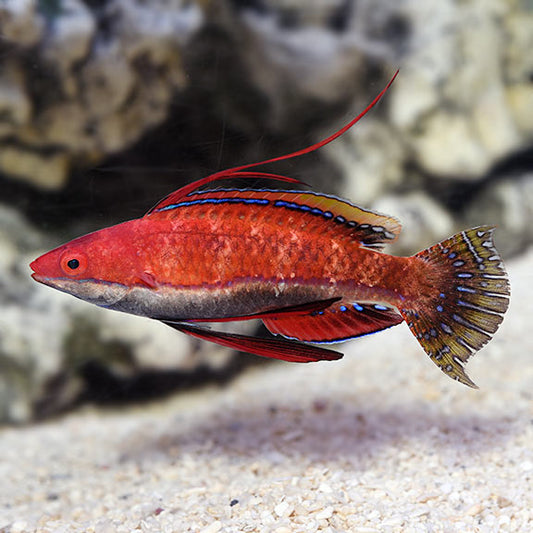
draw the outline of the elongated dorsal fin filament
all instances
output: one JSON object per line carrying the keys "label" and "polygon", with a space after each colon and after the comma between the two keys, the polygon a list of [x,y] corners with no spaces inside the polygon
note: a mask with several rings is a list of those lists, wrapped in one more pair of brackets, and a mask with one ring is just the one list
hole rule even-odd
{"label": "elongated dorsal fin filament", "polygon": [[258,162],[253,163],[231,168],[209,176],[217,179],[217,176],[222,175],[226,177],[239,171],[266,164],[272,163],[297,157],[313,152],[330,143],[342,135],[366,115],[372,108],[376,106],[383,96],[388,90],[399,73],[399,68],[394,74],[386,86],[365,109],[343,127],[328,137],[310,146],[294,152]]}
{"label": "elongated dorsal fin filament", "polygon": [[369,112],[380,100],[390,87],[398,74],[400,70],[397,70],[386,86],[365,109],[343,127],[328,137],[312,145],[297,151],[265,160],[235,167],[217,172],[187,185],[170,194],[158,203],[147,212],[145,216],[170,204],[175,203],[188,195],[202,186],[215,181],[236,178],[243,179],[270,179],[287,182],[298,183],[303,183],[296,179],[271,173],[255,172],[249,172],[245,170],[263,165],[290,159],[304,155],[313,152],[330,143],[342,135],[353,126]]}

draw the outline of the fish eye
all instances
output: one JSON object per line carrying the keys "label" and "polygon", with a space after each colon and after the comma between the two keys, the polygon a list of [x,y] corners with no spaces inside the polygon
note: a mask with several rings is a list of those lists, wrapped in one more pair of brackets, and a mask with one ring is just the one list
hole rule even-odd
{"label": "fish eye", "polygon": [[78,276],[86,271],[87,265],[87,259],[85,255],[81,253],[70,252],[66,252],[60,259],[60,265],[64,273],[70,276]]}

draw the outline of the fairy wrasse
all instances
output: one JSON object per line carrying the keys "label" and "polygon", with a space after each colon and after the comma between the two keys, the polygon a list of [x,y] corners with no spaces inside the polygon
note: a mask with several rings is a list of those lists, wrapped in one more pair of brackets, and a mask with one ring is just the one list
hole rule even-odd
{"label": "fairy wrasse", "polygon": [[[218,172],[170,194],[141,218],[119,224],[76,239],[41,256],[31,264],[35,280],[99,306],[156,319],[187,334],[250,353],[295,362],[340,359],[343,354],[314,344],[340,342],[387,328],[405,321],[424,350],[443,372],[466,385],[476,387],[462,368],[467,359],[489,341],[501,322],[509,302],[509,287],[502,261],[493,244],[493,227],[483,226],[466,230],[411,257],[396,257],[380,252],[382,245],[395,241],[401,229],[397,219],[358,207],[345,200],[307,190],[282,190],[263,188],[229,188],[201,189],[205,184],[231,178],[296,182],[293,178],[246,170],[258,165],[302,155],[327,144],[349,129],[377,103],[393,80],[363,112],[331,137],[302,150],[265,161]],[[277,338],[267,339],[216,331],[198,323],[255,319],[260,319]]]}

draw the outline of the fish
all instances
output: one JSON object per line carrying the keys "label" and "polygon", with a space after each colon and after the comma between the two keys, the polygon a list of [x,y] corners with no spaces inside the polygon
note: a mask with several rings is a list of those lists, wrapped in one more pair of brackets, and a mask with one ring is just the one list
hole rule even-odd
{"label": "fish", "polygon": [[[296,178],[255,170],[257,166],[297,157],[314,151],[338,138],[371,110],[394,82],[397,71],[386,86],[360,114],[329,137],[299,151],[217,172],[170,193],[143,216],[79,237],[42,255],[30,264],[36,281],[98,306],[157,320],[185,334],[241,351],[291,362],[333,361],[344,356],[327,345],[361,337],[405,322],[425,352],[446,375],[470,387],[478,388],[464,370],[465,362],[494,336],[509,305],[510,291],[506,270],[493,242],[494,226],[485,225],[467,229],[407,258],[388,254],[382,248],[397,239],[402,226],[396,218],[357,206],[350,201],[304,187]],[[260,319],[273,336],[264,338],[211,329],[215,323]],[[253,187],[222,186],[223,180],[253,181]],[[271,186],[275,181],[299,185]]]}

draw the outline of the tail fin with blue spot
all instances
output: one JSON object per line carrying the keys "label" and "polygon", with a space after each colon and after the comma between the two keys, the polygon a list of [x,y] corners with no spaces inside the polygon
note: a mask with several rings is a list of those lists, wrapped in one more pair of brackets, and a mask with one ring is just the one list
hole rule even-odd
{"label": "tail fin with blue spot", "polygon": [[422,294],[420,309],[401,309],[401,314],[425,351],[444,373],[470,387],[477,388],[464,371],[463,363],[489,341],[498,328],[508,307],[510,291],[506,272],[500,257],[493,244],[493,227],[482,226],[461,232],[444,241],[418,253],[414,256],[433,266],[437,273],[438,283],[434,294]]}

